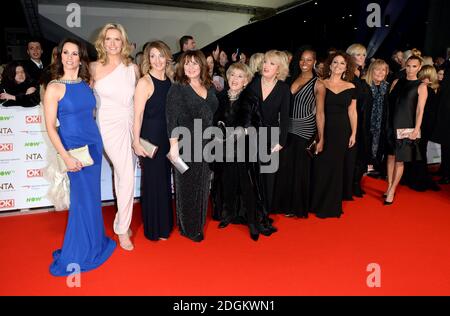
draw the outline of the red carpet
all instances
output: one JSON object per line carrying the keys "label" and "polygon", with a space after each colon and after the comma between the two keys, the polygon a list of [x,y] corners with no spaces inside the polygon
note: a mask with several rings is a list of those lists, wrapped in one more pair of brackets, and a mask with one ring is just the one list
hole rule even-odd
{"label": "red carpet", "polygon": [[[442,192],[417,193],[401,186],[393,206],[383,206],[380,197],[384,186],[384,182],[365,177],[363,185],[367,193],[365,198],[343,204],[345,213],[340,219],[319,219],[312,216],[308,219],[297,219],[275,216],[275,226],[280,230],[270,237],[261,236],[258,242],[251,241],[246,227],[233,225],[221,230],[217,228],[217,222],[208,221],[204,242],[196,243],[182,237],[176,229],[168,241],[150,242],[143,235],[139,204],[135,205],[135,216],[132,223],[135,250],[130,253],[118,248],[110,259],[98,269],[81,275],[81,288],[68,288],[64,277],[52,277],[48,271],[52,251],[61,246],[68,212],[50,213],[0,218],[0,295],[208,295],[295,295],[450,295],[450,186],[442,186]],[[381,266],[381,288],[369,288],[365,282],[369,274],[366,269],[371,262]],[[104,207],[104,216],[108,234],[112,236],[113,207]]]}

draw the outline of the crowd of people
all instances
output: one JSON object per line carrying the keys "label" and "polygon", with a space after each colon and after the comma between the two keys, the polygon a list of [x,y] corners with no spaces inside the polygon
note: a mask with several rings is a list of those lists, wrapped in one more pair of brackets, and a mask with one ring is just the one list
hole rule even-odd
{"label": "crowd of people", "polygon": [[[194,37],[186,35],[180,39],[180,53],[172,55],[169,47],[162,41],[147,42],[132,63],[130,58],[131,46],[125,29],[119,24],[109,23],[102,28],[95,42],[97,60],[89,63],[85,45],[74,38],[63,40],[56,49],[52,63],[45,70],[40,60],[42,51],[38,41],[28,44],[30,59],[27,63],[10,63],[3,72],[1,97],[4,106],[20,105],[29,106],[39,103],[39,91],[42,91],[46,125],[50,139],[67,166],[70,183],[70,200],[69,219],[62,248],[56,251],[50,270],[53,275],[67,275],[67,263],[76,262],[85,271],[95,268],[107,259],[116,247],[114,241],[105,235],[101,210],[100,181],[101,160],[103,149],[113,166],[117,211],[113,226],[121,248],[130,251],[134,249],[130,227],[133,211],[135,158],[141,159],[142,172],[141,203],[145,237],[153,241],[169,239],[175,220],[181,234],[195,242],[203,241],[209,196],[212,202],[213,216],[221,230],[231,224],[247,224],[251,239],[257,241],[260,235],[269,236],[277,231],[269,215],[276,213],[290,217],[307,218],[311,213],[320,218],[339,217],[343,214],[342,201],[363,197],[365,192],[361,182],[364,174],[386,179],[386,190],[379,195],[384,206],[394,203],[399,184],[403,183],[418,191],[440,189],[427,168],[427,143],[431,141],[441,144],[442,156],[440,184],[449,184],[449,148],[450,59],[424,57],[418,49],[394,52],[391,60],[367,59],[365,46],[353,43],[345,51],[330,49],[322,59],[312,47],[306,47],[293,54],[286,51],[272,50],[254,53],[248,58],[244,53],[234,52],[229,63],[227,53],[218,46],[213,51],[205,52],[196,49]],[[87,145],[95,164],[84,167],[68,150]],[[200,142],[202,154],[212,142],[216,145],[213,162],[182,144]],[[202,136],[210,127],[216,127],[221,133],[198,139],[198,120]],[[262,171],[271,163],[260,156],[279,160],[275,172]],[[181,158],[189,168],[183,173],[171,166]],[[144,145],[143,139],[157,146],[156,154],[152,155]],[[174,177],[175,218],[174,219],[171,173]],[[240,155],[238,143],[243,143],[244,155]],[[181,128],[191,133],[180,133]]]}

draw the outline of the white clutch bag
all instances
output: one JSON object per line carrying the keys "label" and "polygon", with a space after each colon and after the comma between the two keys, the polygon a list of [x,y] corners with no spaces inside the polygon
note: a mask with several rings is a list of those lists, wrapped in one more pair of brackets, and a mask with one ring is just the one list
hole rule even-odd
{"label": "white clutch bag", "polygon": [[[409,138],[409,136],[414,130],[414,128],[403,128],[401,129],[397,129],[396,132],[397,139],[402,139]],[[420,139],[421,138],[421,134],[419,130],[419,133],[417,137],[418,138]]]}
{"label": "white clutch bag", "polygon": [[[94,162],[89,152],[88,146],[86,144],[85,146],[68,150],[71,156],[80,161],[83,166],[84,167],[91,166],[95,163]],[[60,155],[58,153],[57,158],[58,166],[60,171],[63,172],[67,172],[67,167],[64,161]]]}
{"label": "white clutch bag", "polygon": [[146,140],[142,138],[140,138],[140,143],[148,154],[149,154],[149,157],[152,158],[154,157],[159,147]]}

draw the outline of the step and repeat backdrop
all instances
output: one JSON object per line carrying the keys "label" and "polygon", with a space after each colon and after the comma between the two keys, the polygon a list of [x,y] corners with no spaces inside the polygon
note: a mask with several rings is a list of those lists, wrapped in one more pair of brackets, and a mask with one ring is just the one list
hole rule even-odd
{"label": "step and repeat backdrop", "polygon": [[[43,170],[47,164],[47,156],[55,153],[46,133],[41,106],[31,108],[13,107],[0,107],[0,211],[21,210],[43,207],[52,207],[51,202],[46,197],[49,184],[44,177]],[[112,172],[110,163],[103,156],[101,185],[102,191],[102,201],[113,200]],[[440,163],[440,145],[429,142],[428,149],[428,163]],[[135,175],[135,197],[140,196],[141,172],[139,161],[137,159]]]}
{"label": "step and repeat backdrop", "polygon": [[[43,207],[52,207],[51,202],[45,198],[50,184],[44,177],[43,170],[47,164],[47,157],[55,152],[48,138],[42,113],[42,106],[37,106],[32,108],[12,107],[0,107],[0,211],[21,210]],[[103,156],[101,185],[102,189],[102,201],[113,200],[112,167]],[[136,197],[140,196],[141,173],[139,161],[137,161],[135,176],[136,183],[135,192]]]}

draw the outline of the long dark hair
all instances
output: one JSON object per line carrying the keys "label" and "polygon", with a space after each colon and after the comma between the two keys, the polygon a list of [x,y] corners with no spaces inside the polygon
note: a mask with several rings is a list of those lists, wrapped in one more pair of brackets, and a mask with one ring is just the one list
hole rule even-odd
{"label": "long dark hair", "polygon": [[355,75],[354,73],[355,71],[356,66],[351,56],[345,52],[341,51],[337,51],[336,53],[331,54],[328,58],[325,63],[324,72],[324,79],[326,79],[330,77],[331,76],[331,72],[330,67],[333,60],[338,56],[340,56],[344,58],[347,66],[346,68],[347,68],[342,77],[343,80],[350,82],[352,81]]}
{"label": "long dark hair", "polygon": [[187,85],[189,84],[190,80],[186,75],[184,71],[184,64],[188,61],[192,60],[192,57],[199,64],[200,68],[200,81],[205,88],[210,88],[212,84],[212,80],[209,75],[208,68],[205,56],[202,51],[198,50],[194,50],[192,51],[187,51],[182,54],[180,58],[177,66],[176,75],[176,81],[182,84]]}
{"label": "long dark hair", "polygon": [[6,65],[3,72],[1,76],[2,80],[1,81],[2,85],[6,87],[13,87],[18,85],[16,81],[15,82],[16,71],[17,67],[21,67],[24,69],[25,75],[25,79],[24,83],[30,85],[32,84],[31,81],[30,77],[24,65],[20,62],[16,61],[12,61]]}
{"label": "long dark hair", "polygon": [[[61,58],[63,48],[66,43],[71,43],[77,46],[79,50],[80,65],[78,75],[81,79],[89,83],[90,79],[89,64],[89,59],[86,47],[84,43],[72,38],[66,38],[60,42],[57,48],[57,54],[55,62],[51,65],[50,70],[50,75],[48,81],[59,79],[64,75],[64,70]],[[45,87],[49,82],[44,82]]]}

